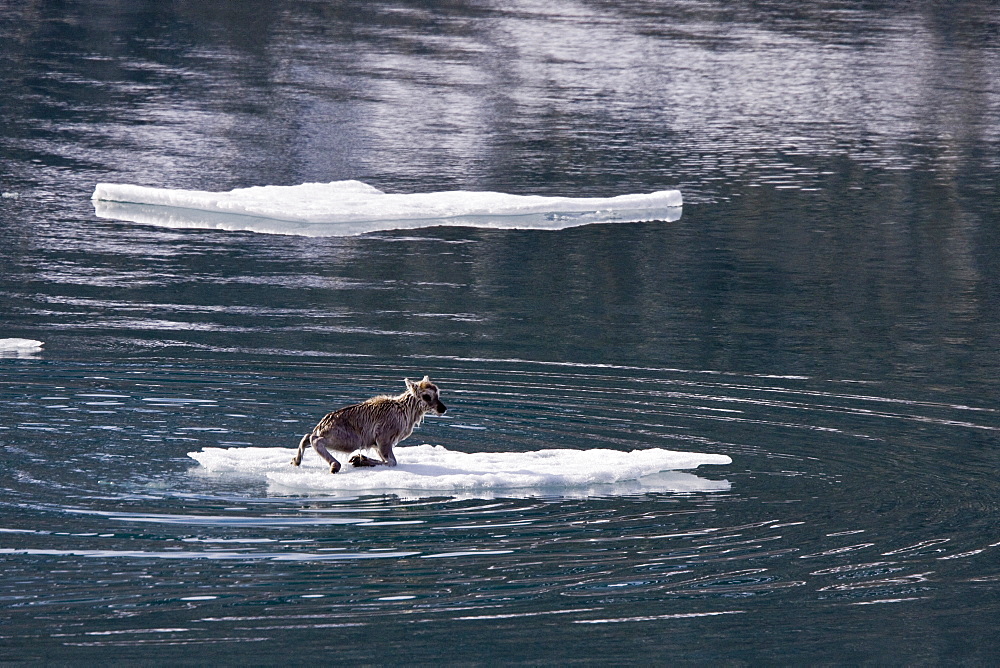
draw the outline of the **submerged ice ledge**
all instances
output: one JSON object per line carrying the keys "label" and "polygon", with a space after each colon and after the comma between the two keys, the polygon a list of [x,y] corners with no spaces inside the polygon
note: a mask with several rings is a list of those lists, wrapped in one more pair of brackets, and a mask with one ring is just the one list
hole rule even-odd
{"label": "submerged ice ledge", "polygon": [[310,183],[293,186],[260,186],[221,192],[164,189],[122,184],[97,184],[92,198],[97,216],[173,228],[200,228],[311,236],[347,236],[379,231],[448,225],[511,229],[535,229],[558,230],[587,224],[617,222],[671,221],[679,219],[683,199],[678,189],[603,198],[578,198],[467,191],[451,191],[410,194],[389,194],[357,180],[324,183]]}
{"label": "submerged ice ledge", "polygon": [[215,474],[232,474],[263,478],[275,493],[379,493],[391,491],[414,497],[444,494],[471,498],[520,497],[542,493],[576,497],[621,495],[654,492],[697,492],[726,491],[731,487],[727,481],[707,480],[681,470],[707,465],[729,464],[732,460],[726,455],[671,451],[658,448],[625,452],[602,449],[578,450],[565,448],[516,453],[462,453],[439,446],[424,445],[395,448],[399,466],[355,469],[347,465],[339,474],[331,475],[328,466],[314,453],[308,452],[298,469],[289,464],[295,449],[250,447],[234,448],[207,448],[187,454],[200,463],[205,471]]}

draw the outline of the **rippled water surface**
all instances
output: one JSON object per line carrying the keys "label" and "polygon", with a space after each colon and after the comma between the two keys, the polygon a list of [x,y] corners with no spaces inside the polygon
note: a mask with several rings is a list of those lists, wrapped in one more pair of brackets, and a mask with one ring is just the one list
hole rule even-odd
{"label": "rippled water surface", "polygon": [[[42,350],[0,345],[0,660],[63,663],[579,663],[622,664],[995,663],[1000,599],[1000,408],[1000,253],[1000,16],[993,2],[859,3],[563,2],[339,3],[261,0],[249,3],[0,2],[0,337],[43,341]],[[671,450],[726,455],[732,462],[623,482],[497,489],[387,490],[291,489],[258,472],[209,470],[187,454],[209,448],[292,448],[326,411],[380,393],[394,393],[425,373],[438,383],[448,407],[405,442],[509,458],[543,449]],[[98,181],[208,190],[358,179],[394,193],[471,189],[585,198],[680,188],[686,202],[680,219],[545,231],[442,227],[320,238],[156,227],[96,217],[89,198]]]}

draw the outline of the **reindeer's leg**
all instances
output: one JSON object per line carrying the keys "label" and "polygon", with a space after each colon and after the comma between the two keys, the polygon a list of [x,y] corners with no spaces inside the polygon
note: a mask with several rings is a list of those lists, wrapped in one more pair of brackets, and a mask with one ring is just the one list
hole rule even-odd
{"label": "reindeer's leg", "polygon": [[[379,460],[373,459],[363,454],[359,451],[350,458],[350,463],[356,467],[375,467],[383,464],[384,462]],[[376,443],[370,443],[368,448],[376,447]]]}
{"label": "reindeer's leg", "polygon": [[377,443],[377,452],[379,456],[384,464],[391,467],[397,465],[396,459],[393,453],[393,447],[396,443],[392,441],[382,441]]}
{"label": "reindeer's leg", "polygon": [[383,462],[370,458],[360,453],[358,453],[350,458],[349,462],[356,467],[374,467],[382,464]]}
{"label": "reindeer's leg", "polygon": [[330,453],[326,446],[325,439],[323,438],[315,438],[311,439],[312,446],[316,451],[326,462],[330,464],[330,473],[336,473],[341,469],[341,465]]}
{"label": "reindeer's leg", "polygon": [[304,451],[309,444],[310,434],[304,435],[299,444],[297,452],[290,463],[295,466],[299,466],[303,457]]}

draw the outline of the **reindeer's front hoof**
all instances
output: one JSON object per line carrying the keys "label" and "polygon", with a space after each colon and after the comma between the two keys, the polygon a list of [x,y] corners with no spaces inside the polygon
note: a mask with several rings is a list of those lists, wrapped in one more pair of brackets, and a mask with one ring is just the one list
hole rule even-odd
{"label": "reindeer's front hoof", "polygon": [[300,465],[301,461],[301,460],[297,458],[293,458],[291,461],[291,465],[296,466],[296,467]]}
{"label": "reindeer's front hoof", "polygon": [[330,470],[330,474],[334,474],[341,470],[341,464],[337,461],[336,460],[331,463]]}
{"label": "reindeer's front hoof", "polygon": [[354,467],[372,467],[377,466],[381,463],[358,453],[352,457],[349,461]]}

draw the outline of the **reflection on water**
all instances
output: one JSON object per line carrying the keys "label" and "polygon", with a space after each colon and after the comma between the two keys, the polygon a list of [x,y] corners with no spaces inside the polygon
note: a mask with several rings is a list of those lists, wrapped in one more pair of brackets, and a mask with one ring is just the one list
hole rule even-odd
{"label": "reflection on water", "polygon": [[[693,203],[732,196],[722,184],[738,182],[782,188],[822,189],[827,178],[870,167],[923,172],[943,187],[997,165],[998,92],[995,12],[989,2],[964,2],[960,11],[933,4],[901,6],[781,3],[724,7],[710,2],[618,5],[599,2],[460,4],[276,3],[261,1],[241,13],[205,8],[195,3],[110,5],[97,12],[84,2],[59,10],[43,4],[12,8],[2,23],[8,49],[3,137],[9,174],[18,182],[64,191],[67,177],[80,187],[104,180],[204,189],[356,178],[405,190],[461,188],[576,195],[630,192],[653,186],[680,186]],[[30,168],[33,158],[62,168],[55,174]]]}
{"label": "reflection on water", "polygon": [[[991,2],[863,3],[561,2],[173,3],[78,1],[5,5],[0,20],[0,340],[42,340],[44,347],[0,346],[0,644],[12,658],[42,662],[121,661],[273,663],[334,657],[346,663],[532,662],[865,663],[990,663],[995,655],[998,437],[1000,98],[996,10]],[[733,462],[660,475],[653,483],[511,493],[348,491],[278,487],[265,473],[211,473],[187,456],[207,449],[285,451],[328,410],[399,387],[401,377],[426,374],[449,396],[447,418],[428,420],[406,445],[436,444],[453,453],[492,453],[511,464],[538,450],[673,450],[728,456]],[[546,232],[442,227],[319,238],[153,227],[95,217],[88,198],[100,181],[209,190],[358,178],[392,192],[479,190],[581,197],[681,188],[684,216]]]}

